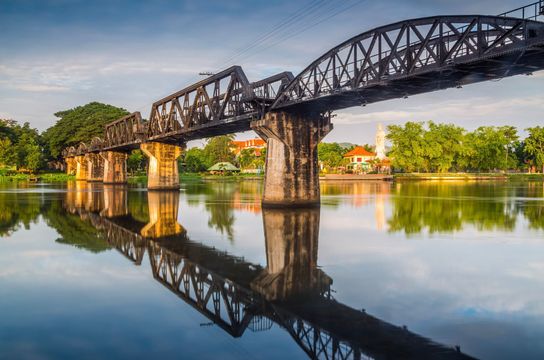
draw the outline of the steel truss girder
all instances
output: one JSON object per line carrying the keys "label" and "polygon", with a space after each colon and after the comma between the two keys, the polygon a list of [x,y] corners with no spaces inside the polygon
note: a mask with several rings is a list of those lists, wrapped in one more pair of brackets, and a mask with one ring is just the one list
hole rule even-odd
{"label": "steel truss girder", "polygon": [[136,146],[143,141],[143,136],[145,133],[145,127],[140,112],[135,112],[106,125],[104,135],[103,145],[101,150],[127,150],[138,147]]}
{"label": "steel truss girder", "polygon": [[[296,77],[275,100],[272,109],[302,106],[312,106],[318,110],[332,110],[382,100],[379,98],[365,97],[364,90],[392,86],[400,80],[409,85],[410,79],[428,75],[434,78],[439,77],[445,72],[454,72],[458,69],[471,70],[470,66],[506,56],[506,65],[511,60],[507,55],[537,49],[541,50],[544,43],[544,23],[523,19],[492,16],[475,16],[442,16],[408,20],[377,28],[354,37],[330,50],[311,64]],[[417,93],[436,90],[436,88],[424,87],[414,82],[413,86],[418,85],[416,90],[411,91],[408,86],[403,86],[403,90],[391,97],[400,97]],[[517,72],[497,73],[496,69],[483,66],[479,74],[491,77],[513,75]],[[544,60],[534,64],[537,68],[544,68]],[[455,86],[454,80],[444,87]],[[462,82],[470,83],[469,79]]]}

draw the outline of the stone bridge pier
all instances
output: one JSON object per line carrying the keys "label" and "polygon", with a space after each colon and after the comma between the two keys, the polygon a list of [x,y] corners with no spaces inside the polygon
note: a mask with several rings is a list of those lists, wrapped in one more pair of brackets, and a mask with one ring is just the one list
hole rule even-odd
{"label": "stone bridge pier", "polygon": [[149,159],[147,177],[148,175],[148,190],[168,190],[179,189],[180,185],[179,181],[178,158],[182,154],[183,148],[182,146],[156,142],[141,143],[140,148]]}
{"label": "stone bridge pier", "polygon": [[88,162],[84,155],[79,155],[74,158],[76,163],[76,180],[85,180],[85,182],[88,178]]}
{"label": "stone bridge pier", "polygon": [[264,118],[251,123],[251,128],[267,142],[267,153],[263,205],[283,207],[288,206],[316,206],[320,204],[319,171],[317,149],[318,143],[333,129],[329,118],[316,113],[271,112],[266,114]]}
{"label": "stone bridge pier", "polygon": [[75,175],[76,173],[77,167],[77,163],[75,159],[75,157],[71,156],[65,158],[66,168],[66,174],[71,175]]}
{"label": "stone bridge pier", "polygon": [[318,245],[320,214],[320,209],[316,207],[309,208],[292,208],[288,209],[270,208],[263,208],[263,219],[265,238],[267,267],[251,284],[251,288],[264,296],[269,301],[288,299],[293,296],[312,294],[321,294],[329,291],[332,279],[317,267]]}
{"label": "stone bridge pier", "polygon": [[97,153],[89,153],[85,155],[85,157],[88,163],[87,178],[86,180],[92,182],[102,182],[104,175],[104,163],[102,157]]}
{"label": "stone bridge pier", "polygon": [[103,160],[103,182],[106,184],[123,184],[127,182],[127,160],[128,154],[121,152],[110,151],[100,152],[100,156]]}

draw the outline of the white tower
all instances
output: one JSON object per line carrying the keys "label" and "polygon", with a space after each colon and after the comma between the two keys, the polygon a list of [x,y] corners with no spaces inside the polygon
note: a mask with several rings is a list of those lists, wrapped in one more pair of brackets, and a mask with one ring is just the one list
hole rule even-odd
{"label": "white tower", "polygon": [[386,158],[385,151],[385,132],[381,123],[378,126],[378,127],[375,139],[376,151],[376,157],[381,160]]}

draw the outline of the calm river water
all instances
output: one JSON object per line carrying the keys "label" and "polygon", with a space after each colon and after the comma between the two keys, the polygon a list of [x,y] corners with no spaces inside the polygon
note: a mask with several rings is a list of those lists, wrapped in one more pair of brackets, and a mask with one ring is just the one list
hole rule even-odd
{"label": "calm river water", "polygon": [[256,181],[184,183],[180,192],[148,192],[140,188],[125,188],[83,183],[0,185],[0,359],[199,358],[227,359],[232,358],[283,359],[306,358],[425,358],[544,359],[544,183],[477,182],[422,182],[404,183],[366,182],[322,183],[322,205],[320,209],[277,210],[260,207],[261,183]]}

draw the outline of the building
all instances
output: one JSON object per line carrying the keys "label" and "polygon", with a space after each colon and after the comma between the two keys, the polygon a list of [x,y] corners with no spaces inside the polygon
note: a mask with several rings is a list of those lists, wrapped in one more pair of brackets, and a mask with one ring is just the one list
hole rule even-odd
{"label": "building", "polygon": [[344,155],[344,158],[348,159],[347,169],[357,173],[371,171],[373,168],[373,162],[376,158],[376,154],[367,150],[361,146],[356,146],[356,147]]}
{"label": "building", "polygon": [[267,142],[262,139],[258,138],[253,139],[237,141],[236,140],[232,141],[232,149],[235,155],[238,156],[241,152],[242,150],[247,149],[253,149],[255,150],[255,154],[256,156],[260,156],[260,151],[266,147],[266,143]]}
{"label": "building", "polygon": [[390,160],[386,157],[385,140],[385,132],[382,125],[379,123],[375,138],[375,146],[376,152],[370,152],[361,146],[357,146],[352,150],[344,155],[344,158],[348,159],[347,169],[355,173],[365,173],[371,171],[382,173],[390,172]]}

